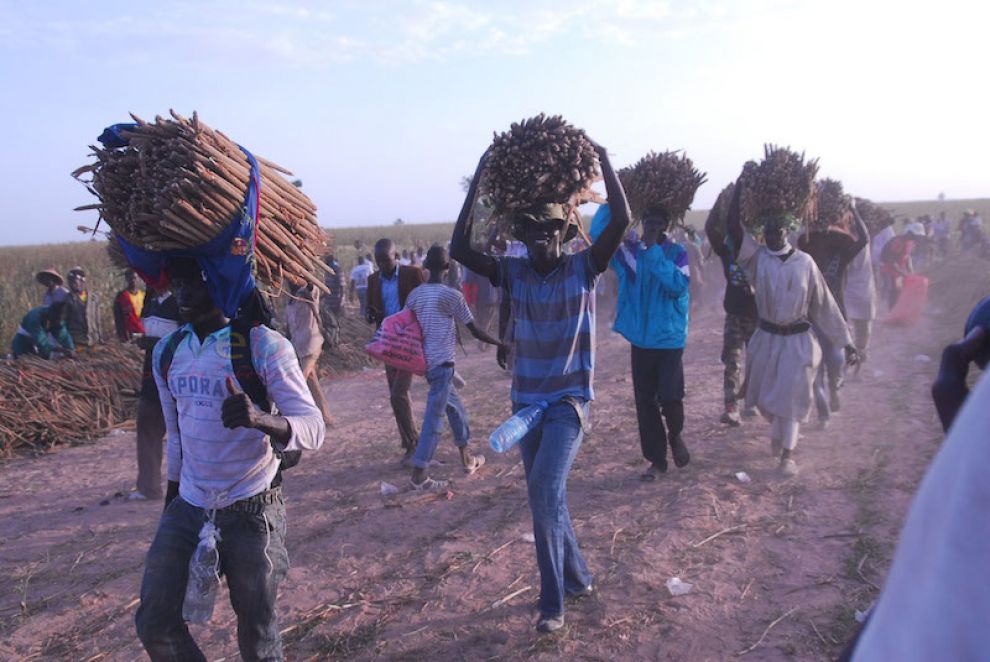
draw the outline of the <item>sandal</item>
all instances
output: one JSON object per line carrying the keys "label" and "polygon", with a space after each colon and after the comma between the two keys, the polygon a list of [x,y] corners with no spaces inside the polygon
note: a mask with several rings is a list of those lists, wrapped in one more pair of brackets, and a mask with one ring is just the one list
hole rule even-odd
{"label": "sandal", "polygon": [[428,477],[418,484],[411,477],[409,483],[412,491],[431,492],[437,492],[444,491],[448,485],[448,481],[438,480]]}
{"label": "sandal", "polygon": [[468,475],[472,475],[486,463],[486,459],[484,455],[476,455],[472,457],[471,462],[468,466],[465,466],[465,471]]}

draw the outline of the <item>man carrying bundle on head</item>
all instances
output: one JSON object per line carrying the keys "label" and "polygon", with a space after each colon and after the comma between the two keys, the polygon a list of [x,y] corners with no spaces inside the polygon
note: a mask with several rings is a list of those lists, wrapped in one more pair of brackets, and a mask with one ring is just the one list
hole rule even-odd
{"label": "man carrying bundle on head", "polygon": [[[844,297],[850,263],[869,245],[869,233],[864,222],[856,212],[853,201],[844,194],[840,181],[825,179],[817,183],[817,220],[798,240],[798,248],[812,256],[841,312],[845,315]],[[819,421],[823,428],[827,426],[832,413],[840,410],[839,392],[844,378],[845,358],[842,346],[833,345],[826,334],[816,328],[815,333],[823,353],[823,360],[815,380],[815,400]],[[850,235],[844,228],[851,222],[855,236]]]}
{"label": "man carrying bundle on head", "polygon": [[[511,393],[513,412],[543,402],[548,406],[539,424],[519,442],[527,483],[541,583],[538,632],[553,632],[564,626],[564,598],[590,594],[593,580],[578,547],[567,506],[566,489],[568,474],[583,438],[593,389],[595,341],[595,284],[620,244],[631,219],[625,195],[604,149],[558,117],[540,116],[512,126],[512,131],[500,135],[479,162],[452,236],[452,256],[466,267],[492,280],[511,301],[514,335],[515,361]],[[528,257],[492,257],[471,247],[472,213],[481,175],[486,176],[486,192],[494,202],[498,217],[512,223],[514,235],[527,244]],[[591,184],[597,171],[596,160],[600,163],[612,211],[611,220],[590,248],[570,256],[561,247],[577,233],[564,201],[572,201]]]}
{"label": "man carrying bundle on head", "polygon": [[423,348],[427,366],[426,377],[430,388],[420,436],[411,462],[413,466],[410,485],[416,491],[439,491],[447,488],[447,481],[431,479],[426,473],[438,445],[444,413],[449,421],[464,469],[468,475],[474,474],[485,462],[485,455],[472,455],[468,450],[470,431],[466,412],[454,387],[457,330],[456,321],[464,324],[475,338],[484,343],[498,346],[499,342],[476,325],[462,293],[444,284],[443,277],[449,266],[448,252],[440,246],[432,246],[427,253],[422,265],[430,274],[428,282],[416,287],[409,295],[404,307],[414,312],[423,332]]}
{"label": "man carrying bundle on head", "polygon": [[[668,469],[667,454],[668,443],[674,464],[681,469],[689,463],[690,455],[682,437],[684,422],[684,392],[683,353],[687,338],[690,303],[689,287],[693,275],[685,248],[668,237],[671,226],[682,219],[689,208],[697,189],[704,181],[704,175],[696,171],[690,159],[672,152],[650,153],[634,166],[619,172],[634,217],[643,221],[641,242],[623,245],[611,262],[618,279],[618,300],[614,329],[630,343],[633,385],[642,455],[650,464],[640,478],[651,482]],[[598,236],[611,210],[603,205],[592,225],[592,236]]]}
{"label": "man carrying bundle on head", "polygon": [[[398,313],[405,305],[409,294],[425,280],[423,271],[418,267],[399,265],[394,244],[391,239],[383,238],[377,241],[374,247],[375,262],[380,269],[369,277],[367,295],[367,322],[380,326],[385,317]],[[412,459],[419,435],[412,413],[412,402],[409,394],[413,373],[386,365],[385,370],[390,396],[390,402],[399,432],[401,447],[404,453],[402,462],[405,467]]]}
{"label": "man carrying bundle on head", "polygon": [[706,232],[713,250],[720,258],[726,283],[722,306],[726,315],[724,324],[721,360],[724,366],[723,379],[724,403],[725,410],[720,420],[723,424],[735,427],[742,425],[738,402],[745,397],[745,381],[742,377],[744,364],[743,354],[757,326],[757,307],[753,289],[744,272],[737,263],[738,246],[728,239],[724,222],[735,186],[731,184],[720,193],[706,223]]}
{"label": "man carrying bundle on head", "polygon": [[[746,168],[736,185],[727,219],[728,235],[734,245],[740,246],[738,263],[754,286],[759,318],[758,327],[748,345],[746,402],[755,406],[771,421],[771,446],[773,457],[780,457],[779,469],[786,476],[796,475],[798,467],[793,457],[797,442],[800,423],[806,419],[811,408],[813,381],[821,361],[821,350],[812,331],[812,324],[836,346],[844,347],[849,365],[857,362],[857,352],[842,314],[814,260],[807,254],[797,251],[788,243],[787,233],[796,226],[798,216],[808,203],[817,165],[813,162],[805,165],[803,155],[768,146],[763,163]],[[745,216],[761,224],[766,246],[761,247],[743,227],[740,199],[745,188],[751,209]]]}
{"label": "man carrying bundle on head", "polygon": [[[244,660],[282,660],[282,649],[275,603],[278,588],[289,567],[285,546],[286,518],[281,486],[281,459],[292,452],[317,450],[323,443],[326,425],[309,392],[290,342],[270,328],[229,320],[212,296],[207,274],[193,258],[172,258],[166,266],[185,325],[155,345],[153,368],[166,423],[168,488],[165,509],[147,556],[136,618],[137,633],[152,660],[206,660],[184,623],[184,603],[191,560],[206,521],[219,529],[219,569],[226,577],[231,603],[237,618],[238,647]],[[260,388],[267,402],[268,410],[255,403]]]}

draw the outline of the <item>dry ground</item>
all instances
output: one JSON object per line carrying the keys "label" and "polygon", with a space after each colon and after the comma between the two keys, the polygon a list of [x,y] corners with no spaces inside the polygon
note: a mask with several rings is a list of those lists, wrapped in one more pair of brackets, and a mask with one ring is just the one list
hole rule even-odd
{"label": "dry ground", "polygon": [[[882,584],[908,502],[942,437],[927,394],[941,346],[958,335],[966,309],[988,289],[983,264],[946,266],[933,280],[932,305],[913,329],[877,328],[871,361],[844,391],[844,406],[827,432],[805,427],[799,447],[800,477],[783,481],[775,475],[762,420],[732,431],[716,422],[721,408],[720,315],[707,313],[694,320],[686,358],[689,467],[672,471],[652,485],[637,480],[641,470],[626,342],[605,330],[600,336],[593,424],[570,477],[570,504],[579,541],[595,574],[596,596],[569,606],[566,630],[555,636],[537,636],[533,629],[538,578],[532,545],[522,539],[531,526],[519,457],[486,452],[489,461],[478,477],[466,478],[457,470],[453,445],[445,438],[437,455],[448,463],[434,473],[456,479],[450,494],[381,497],[380,482],[405,485],[382,372],[374,369],[324,383],[338,420],[324,447],[287,475],[290,556],[293,565],[278,602],[288,659],[638,659],[719,660],[744,655],[756,660],[831,660],[855,627],[854,610],[868,608]],[[143,656],[132,626],[143,562],[162,505],[124,501],[134,476],[133,438],[127,433],[39,458],[13,460],[0,467],[0,635],[0,659],[133,660]],[[496,369],[493,355],[473,349],[458,367],[469,382],[464,395],[480,449],[489,431],[508,414],[508,378]],[[223,593],[214,620],[194,633],[211,660],[238,659],[233,615]],[[673,598],[664,583],[675,575],[694,585],[693,593]],[[425,399],[425,384],[420,379],[413,390],[420,411]],[[734,478],[740,470],[752,476],[747,484]]]}

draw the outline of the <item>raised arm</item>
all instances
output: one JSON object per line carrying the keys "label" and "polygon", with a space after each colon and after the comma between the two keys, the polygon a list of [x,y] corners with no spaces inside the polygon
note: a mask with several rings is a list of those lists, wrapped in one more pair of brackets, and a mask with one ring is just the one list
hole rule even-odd
{"label": "raised arm", "polygon": [[482,275],[490,280],[497,276],[497,261],[491,256],[476,250],[471,246],[471,238],[473,223],[473,212],[482,172],[488,157],[487,150],[481,157],[467,192],[461,211],[454,228],[450,248],[450,257],[476,273]]}
{"label": "raised arm", "polygon": [[605,149],[596,143],[594,143],[599,159],[605,184],[611,218],[605,228],[591,246],[591,257],[595,267],[599,273],[605,272],[613,255],[619,247],[631,222],[631,214],[624,190],[611,164]]}
{"label": "raised arm", "polygon": [[737,247],[741,246],[744,233],[741,217],[740,208],[740,198],[742,186],[737,184],[733,193],[728,212],[727,223],[727,231],[733,246]]}
{"label": "raised arm", "polygon": [[860,215],[853,200],[851,203],[851,207],[854,219],[854,227],[855,243],[850,251],[850,256],[854,257],[868,245],[870,240],[869,231],[864,221]]}

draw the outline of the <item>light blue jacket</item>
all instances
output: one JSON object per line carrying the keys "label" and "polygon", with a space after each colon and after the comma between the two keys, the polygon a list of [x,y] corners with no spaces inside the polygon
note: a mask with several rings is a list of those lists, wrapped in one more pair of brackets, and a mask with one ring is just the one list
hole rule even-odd
{"label": "light blue jacket", "polygon": [[[682,246],[668,239],[663,243],[647,248],[641,243],[626,242],[612,259],[611,264],[617,275],[619,287],[616,321],[613,328],[635,346],[648,349],[676,349],[685,347],[688,332],[689,312],[689,299],[688,288],[690,275],[687,252]],[[596,238],[607,224],[610,214],[607,205],[601,205],[592,222],[592,239]]]}

